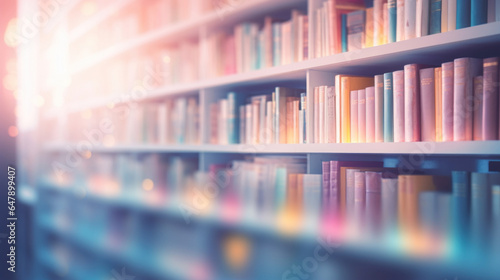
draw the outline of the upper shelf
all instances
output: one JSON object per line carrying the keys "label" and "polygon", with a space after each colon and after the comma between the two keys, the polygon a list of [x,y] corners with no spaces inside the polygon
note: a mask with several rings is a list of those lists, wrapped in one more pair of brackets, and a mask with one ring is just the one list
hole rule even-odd
{"label": "upper shelf", "polygon": [[[208,79],[186,84],[170,85],[153,90],[140,100],[135,101],[148,100],[176,94],[181,94],[193,92],[205,89],[216,89],[225,90],[232,87],[246,86],[265,83],[301,79],[306,80],[306,74],[308,70],[328,71],[332,73],[332,80],[335,74],[373,75],[402,69],[405,64],[414,63],[433,65],[439,65],[444,62],[450,61],[455,58],[468,56],[479,57],[485,57],[499,55],[500,37],[500,22],[486,24],[462,29],[373,47],[351,52],[337,54],[327,57],[319,58],[248,72]],[[47,114],[48,118],[56,116],[60,113],[72,113],[109,105],[120,99],[119,97],[129,95],[125,92],[118,95],[98,98],[84,102],[76,102],[69,104],[63,109],[55,110]],[[146,40],[145,37],[140,37],[128,43],[136,47],[140,46],[140,40]],[[111,50],[108,55],[112,55]]]}
{"label": "upper shelf", "polygon": [[[92,152],[104,152],[115,153],[126,152],[147,153],[151,152],[194,153],[204,152],[213,153],[254,154],[278,154],[282,153],[291,154],[316,153],[371,154],[413,154],[436,155],[455,155],[459,156],[470,155],[500,156],[500,141],[465,141],[461,142],[419,142],[397,143],[344,143],[338,144],[334,143],[326,144],[267,144],[247,145],[243,144],[223,145],[213,145],[209,144],[193,145],[122,145],[110,147],[96,146],[92,148]],[[63,152],[74,145],[69,144],[53,143],[45,146],[45,150],[53,152]]]}

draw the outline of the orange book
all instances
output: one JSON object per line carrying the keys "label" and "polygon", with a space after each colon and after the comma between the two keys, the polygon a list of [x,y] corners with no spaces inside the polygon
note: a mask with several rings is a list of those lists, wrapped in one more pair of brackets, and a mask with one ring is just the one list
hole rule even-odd
{"label": "orange book", "polygon": [[[341,131],[340,131],[342,143],[350,143],[350,92],[354,90],[358,90],[367,88],[374,85],[374,77],[364,77],[343,75],[337,75],[336,78],[336,82],[340,79],[340,86],[336,84],[337,97],[341,99],[336,101],[340,103],[340,111]],[[337,76],[339,76],[338,80]]]}
{"label": "orange book", "polygon": [[442,75],[441,71],[442,71],[441,67],[437,67],[436,69],[435,67],[435,76],[434,74],[435,80],[435,116],[436,126],[435,124],[436,130],[436,142],[441,142],[442,140]]}

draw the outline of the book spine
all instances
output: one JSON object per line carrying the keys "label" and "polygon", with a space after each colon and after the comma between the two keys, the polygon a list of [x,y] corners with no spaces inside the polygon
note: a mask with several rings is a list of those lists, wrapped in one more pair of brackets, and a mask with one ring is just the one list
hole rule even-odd
{"label": "book spine", "polygon": [[347,52],[348,45],[347,30],[347,16],[346,14],[342,14],[341,17],[341,31],[342,29],[341,36],[341,44],[342,52]]}
{"label": "book spine", "polygon": [[371,143],[375,142],[375,91],[375,87],[369,87],[365,89],[366,95],[366,116],[365,120],[366,128],[366,141],[367,143]]}
{"label": "book spine", "polygon": [[426,69],[420,69],[420,91],[421,89],[420,101],[421,115],[420,113],[421,121],[421,137],[422,141],[436,142],[436,126],[435,112],[436,114],[435,105],[435,76],[434,78],[435,68],[428,68]]}
{"label": "book spine", "polygon": [[366,90],[364,89],[360,89],[362,90],[358,90],[358,119],[357,117],[358,123],[358,143],[365,143],[366,141]]}
{"label": "book spine", "polygon": [[366,210],[365,208],[366,226],[368,227],[368,231],[371,236],[379,236],[381,227],[381,188],[381,172],[374,172],[368,171],[365,172],[366,186]]}
{"label": "book spine", "polygon": [[382,215],[381,217],[384,231],[386,232],[386,237],[387,235],[390,239],[397,230],[398,218],[398,179],[392,178],[381,178],[381,205]]}
{"label": "book spine", "polygon": [[448,0],[442,0],[441,3],[441,32],[443,33],[448,31]]}
{"label": "book spine", "polygon": [[443,134],[443,141],[453,141],[453,102],[454,68],[454,63],[452,62],[442,63],[442,83],[443,87],[442,94],[443,99],[442,106],[442,118],[443,122],[442,126]]}
{"label": "book spine", "polygon": [[375,110],[374,120],[375,128],[375,142],[384,142],[384,75],[376,75],[375,78],[375,90],[374,88]]}
{"label": "book spine", "polygon": [[354,208],[353,210],[355,226],[359,233],[363,230],[364,222],[366,198],[366,185],[365,172],[358,171],[360,172],[354,172]]}
{"label": "book spine", "polygon": [[[240,136],[239,134],[241,144],[247,144],[246,141],[246,107],[245,105],[241,105],[239,110],[240,116]],[[217,127],[216,122],[216,120],[214,125],[213,123],[213,126]],[[217,141],[212,142],[215,144],[216,142]],[[214,137],[215,137],[216,140],[216,136],[211,136]]]}
{"label": "book spine", "polygon": [[300,102],[301,109],[302,123],[302,136],[300,144],[301,143],[307,143],[307,125],[308,125],[306,117],[307,115],[306,102],[307,98],[306,93],[301,93]]}
{"label": "book spine", "polygon": [[405,140],[405,105],[405,97],[405,86],[404,71],[400,70],[393,72],[393,110],[394,114],[393,118],[394,124],[393,128],[394,142],[404,142]]}
{"label": "book spine", "polygon": [[455,254],[463,254],[466,247],[467,235],[469,216],[470,185],[469,182],[469,173],[465,171],[452,171],[452,247],[456,250]]}
{"label": "book spine", "polygon": [[487,23],[495,22],[496,20],[496,14],[495,16],[496,8],[496,4],[497,0],[487,0]]}
{"label": "book spine", "polygon": [[347,221],[353,221],[354,217],[354,207],[355,185],[355,172],[359,171],[360,170],[352,169],[347,169],[346,172],[346,189],[345,206],[345,210]]}
{"label": "book spine", "polygon": [[323,188],[322,195],[323,200],[322,203],[322,208],[326,210],[327,209],[329,208],[328,201],[329,203],[330,191],[330,162],[328,161],[323,161],[322,164],[322,190]]}
{"label": "book spine", "polygon": [[336,122],[335,116],[336,118],[336,113],[335,111],[336,107],[335,102],[336,104],[335,95],[335,87],[331,86],[327,88],[327,99],[328,113],[327,117],[328,121],[326,122],[328,123],[327,128],[328,133],[327,138],[327,143],[335,143],[336,141],[336,130],[335,126]]}
{"label": "book spine", "polygon": [[234,92],[232,92],[228,94],[228,128],[227,126],[228,134],[228,144],[234,144],[239,143],[239,128],[237,124],[239,123],[237,112],[238,105],[236,101],[236,97]]}
{"label": "book spine", "polygon": [[388,43],[389,38],[389,13],[388,4],[386,1],[383,5],[383,19],[382,40],[382,44],[384,44]]}
{"label": "book spine", "polygon": [[491,218],[492,222],[492,243],[491,241],[492,246],[491,251],[493,256],[492,256],[494,260],[500,260],[500,185],[496,185],[492,187],[492,197],[491,202],[492,214]]}
{"label": "book spine", "polygon": [[384,142],[393,142],[393,73],[385,73],[384,76]]}
{"label": "book spine", "polygon": [[373,36],[374,40],[374,46],[382,45],[383,43],[383,8],[384,0],[374,0],[374,10],[373,8],[374,14],[373,18],[374,24]]}
{"label": "book spine", "polygon": [[273,140],[274,135],[273,118],[273,110],[272,101],[267,101],[266,116],[265,115],[266,120],[266,124],[265,126],[266,128],[264,134],[265,132],[265,143],[270,144],[274,143],[274,138]]}
{"label": "book spine", "polygon": [[335,102],[335,113],[336,117],[335,121],[336,139],[335,143],[342,143],[342,134],[341,134],[343,130],[342,125],[343,121],[342,120],[343,115],[342,112],[343,109],[342,104],[344,102],[342,98],[341,76],[336,74],[335,79],[335,97],[336,95]]}
{"label": "book spine", "polygon": [[317,88],[314,88],[314,94],[313,105],[314,109],[313,110],[314,114],[314,118],[313,122],[314,130],[313,128],[314,133],[312,141],[312,143],[320,143],[319,138],[320,130],[319,123],[320,115],[319,102],[320,96],[319,98],[320,92],[319,87],[315,87]]}
{"label": "book spine", "polygon": [[351,133],[350,129],[351,123],[350,119],[351,111],[350,113],[351,108],[350,101],[351,101],[350,92],[350,77],[340,77],[341,82],[340,83],[341,87],[340,91],[341,97],[341,115],[340,119],[341,123],[341,143],[349,143],[351,139]]}
{"label": "book spine", "polygon": [[346,25],[347,33],[347,51],[358,50],[362,48],[364,39],[363,38],[363,34],[365,27],[365,15],[366,15],[364,10],[357,10],[359,11],[352,12],[347,14],[347,27]]}
{"label": "book spine", "polygon": [[471,14],[470,16],[471,26],[474,26],[487,23],[488,21],[488,0],[471,0]]}
{"label": "book spine", "polygon": [[416,37],[416,15],[417,5],[416,0],[404,0],[404,40],[411,39]]}
{"label": "book spine", "polygon": [[436,132],[435,130],[436,136],[436,141],[439,142],[443,141],[442,138],[442,69],[441,67],[437,67],[434,74],[435,80],[435,118],[436,122],[435,124]]}
{"label": "book spine", "polygon": [[[273,25],[272,23],[273,43],[273,66],[277,66],[281,65],[281,25],[278,23],[274,23]],[[239,71],[237,72],[241,72],[243,71]]]}
{"label": "book spine", "polygon": [[448,31],[456,30],[457,12],[457,0],[448,0]]}
{"label": "book spine", "polygon": [[335,216],[339,214],[340,200],[340,195],[338,167],[338,161],[330,161],[330,184],[329,182],[330,190],[330,198],[329,200],[331,204],[331,208]]}
{"label": "book spine", "polygon": [[430,17],[429,30],[429,34],[436,34],[442,32],[442,28],[441,23],[442,23],[441,19],[442,13],[442,1],[440,0],[429,0],[431,1],[430,6]]}
{"label": "book spine", "polygon": [[475,76],[474,79],[474,100],[473,131],[473,140],[478,141],[482,140],[482,133],[483,118],[482,120],[483,114],[483,76]]}
{"label": "book spine", "polygon": [[353,143],[358,143],[358,92],[359,91],[355,90],[350,92],[350,108],[351,106],[350,113],[350,142]]}
{"label": "book spine", "polygon": [[420,141],[421,136],[420,134],[421,130],[420,123],[420,90],[419,65],[416,64],[404,65],[404,134],[404,138],[406,142],[415,142]]}
{"label": "book spine", "polygon": [[388,33],[388,41],[389,43],[398,41],[397,40],[397,0],[388,0],[387,9],[388,7],[388,24],[389,28]]}
{"label": "book spine", "polygon": [[499,91],[499,58],[494,57],[492,58],[487,58],[483,60],[483,125],[482,130],[483,136],[483,140],[497,140],[499,136],[498,120],[499,116],[499,97],[498,99]]}
{"label": "book spine", "polygon": [[324,112],[325,106],[325,94],[326,94],[324,86],[320,86],[322,87],[319,87],[319,102],[318,107],[319,111],[318,114],[318,138],[316,139],[316,143],[324,143],[325,131],[325,110]]}
{"label": "book spine", "polygon": [[374,46],[374,11],[373,6],[372,8],[368,8],[365,10],[366,14],[366,18],[365,27],[363,32],[364,38],[363,36],[364,40],[363,48],[371,47]]}
{"label": "book spine", "polygon": [[396,6],[397,4],[396,11],[397,15],[396,18],[397,22],[396,33],[396,41],[400,41],[405,40],[405,7],[404,9],[405,4],[405,0],[397,0]]}
{"label": "book spine", "polygon": [[472,258],[481,258],[486,253],[488,226],[489,223],[488,218],[489,204],[488,202],[491,191],[489,191],[488,174],[486,173],[472,173],[471,178],[470,223],[470,250]]}
{"label": "book spine", "polygon": [[456,0],[456,29],[460,29],[462,28],[469,27],[471,23],[471,0]]}

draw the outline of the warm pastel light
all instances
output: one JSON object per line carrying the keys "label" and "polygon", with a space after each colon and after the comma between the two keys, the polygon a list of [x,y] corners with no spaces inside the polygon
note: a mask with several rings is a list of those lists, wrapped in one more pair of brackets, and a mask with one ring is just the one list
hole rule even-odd
{"label": "warm pastel light", "polygon": [[142,184],[142,188],[147,191],[149,191],[153,189],[154,188],[154,184],[152,180],[150,179],[146,179],[144,180],[143,180]]}
{"label": "warm pastel light", "polygon": [[15,137],[17,136],[19,132],[17,127],[15,126],[9,126],[8,130],[8,134],[9,136],[14,138]]}
{"label": "warm pastel light", "polygon": [[91,151],[86,151],[83,153],[83,157],[86,159],[90,159],[92,156],[92,155]]}
{"label": "warm pastel light", "polygon": [[170,63],[171,59],[170,56],[166,55],[162,57],[164,58],[162,59],[164,63]]}
{"label": "warm pastel light", "polygon": [[103,145],[106,147],[112,147],[114,146],[116,141],[115,140],[114,136],[110,134],[106,134],[108,135],[105,135],[103,141]]}
{"label": "warm pastel light", "polygon": [[9,58],[6,63],[6,69],[8,73],[13,74],[17,73],[17,62],[15,58]]}
{"label": "warm pastel light", "polygon": [[4,40],[7,46],[12,47],[16,47],[20,43],[18,40],[19,35],[17,33],[17,18],[14,18],[9,21],[6,29],[4,35]]}
{"label": "warm pastel light", "polygon": [[97,5],[96,4],[94,1],[85,1],[82,6],[81,11],[84,16],[89,16],[95,13],[97,9]]}
{"label": "warm pastel light", "polygon": [[45,103],[45,102],[44,98],[40,95],[36,95],[38,96],[34,97],[34,105],[38,107],[42,107]]}
{"label": "warm pastel light", "polygon": [[15,75],[11,74],[7,74],[3,79],[3,87],[9,91],[13,91],[17,89],[17,79]]}
{"label": "warm pastel light", "polygon": [[81,117],[84,119],[90,119],[92,116],[92,111],[90,110],[86,110],[81,113]]}

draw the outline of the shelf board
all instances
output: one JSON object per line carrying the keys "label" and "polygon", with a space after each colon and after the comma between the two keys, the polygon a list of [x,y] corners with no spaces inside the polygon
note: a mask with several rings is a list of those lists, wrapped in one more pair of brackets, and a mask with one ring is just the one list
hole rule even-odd
{"label": "shelf board", "polygon": [[[323,144],[267,144],[247,145],[243,144],[221,145],[202,144],[198,145],[152,145],[148,144],[138,145],[119,145],[111,147],[97,146],[92,147],[91,152],[121,153],[125,152],[130,153],[149,153],[153,152],[166,153],[222,153],[245,154],[289,154],[322,153],[359,154],[411,154],[444,155],[462,156],[469,155],[500,156],[500,141],[464,141],[460,142],[419,142],[397,143],[343,143],[339,144],[335,143]],[[51,143],[44,147],[47,152],[64,152],[70,149],[76,149],[75,145],[60,143]]]}
{"label": "shelf board", "polygon": [[[229,5],[208,13],[199,16],[192,20],[188,20],[147,32],[132,39],[114,45],[76,63],[71,69],[71,75],[74,75],[99,64],[107,60],[125,53],[132,50],[159,42],[166,44],[196,37],[200,34],[201,28],[208,28],[215,29],[233,25],[256,16],[262,13],[262,5],[266,4],[266,12],[271,12],[275,10],[292,7],[296,6],[301,3],[307,3],[303,0],[275,0],[271,2],[267,0],[253,0],[234,4],[234,6]],[[70,42],[72,37],[70,35]]]}
{"label": "shelf board", "polygon": [[[183,84],[165,86],[151,91],[136,102],[199,91],[205,89],[226,90],[230,88],[235,88],[282,81],[301,80],[306,80],[307,70],[331,71],[333,80],[335,74],[373,75],[404,68],[404,64],[419,63],[433,65],[439,65],[443,62],[450,61],[454,58],[465,56],[478,56],[477,50],[481,49],[480,56],[498,55],[498,46],[500,42],[500,22],[486,24],[452,31],[364,49],[351,52],[336,54],[328,57],[318,58],[290,64],[209,79]],[[90,99],[85,102],[75,102],[68,104],[63,113],[72,113],[106,106],[112,103],[123,103],[127,101],[119,101],[121,96],[127,96],[131,93],[125,92],[116,95]],[[50,113],[45,116],[52,119],[57,113]]]}

